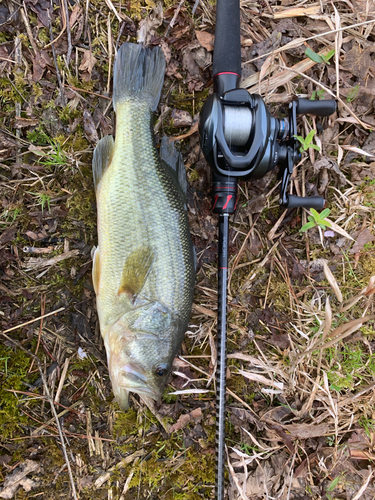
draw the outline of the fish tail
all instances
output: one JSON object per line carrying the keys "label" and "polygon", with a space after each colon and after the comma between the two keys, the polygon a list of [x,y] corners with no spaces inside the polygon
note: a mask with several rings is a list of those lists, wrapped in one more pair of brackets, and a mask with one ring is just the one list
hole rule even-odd
{"label": "fish tail", "polygon": [[115,61],[114,70],[113,97],[113,105],[115,110],[122,103],[128,101],[148,101],[151,111],[155,111],[159,101],[164,79],[165,67],[165,59],[162,51],[158,46],[152,50],[145,48],[138,44],[126,43],[120,47]]}

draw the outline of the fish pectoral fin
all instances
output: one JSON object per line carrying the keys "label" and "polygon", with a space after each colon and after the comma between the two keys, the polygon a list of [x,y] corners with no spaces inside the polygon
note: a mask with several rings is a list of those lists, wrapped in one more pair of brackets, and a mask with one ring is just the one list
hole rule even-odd
{"label": "fish pectoral fin", "polygon": [[95,190],[97,190],[98,185],[103,175],[110,164],[112,160],[114,152],[115,146],[113,136],[109,135],[104,137],[99,141],[94,150],[92,166]]}
{"label": "fish pectoral fin", "polygon": [[118,296],[125,292],[133,302],[142,289],[146,281],[151,268],[154,257],[153,249],[149,246],[145,246],[139,248],[131,253],[126,259],[123,270],[119,289],[118,290]]}
{"label": "fish pectoral fin", "polygon": [[100,277],[100,264],[99,247],[94,246],[92,250],[91,254],[93,261],[92,273],[92,277],[94,289],[96,294],[98,293]]}

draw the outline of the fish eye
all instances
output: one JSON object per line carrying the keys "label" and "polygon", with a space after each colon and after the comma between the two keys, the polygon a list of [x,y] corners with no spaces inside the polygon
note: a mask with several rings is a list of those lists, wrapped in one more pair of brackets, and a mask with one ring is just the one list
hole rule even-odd
{"label": "fish eye", "polygon": [[160,365],[156,367],[155,371],[155,375],[157,375],[159,377],[163,377],[168,373],[168,369],[166,365]]}

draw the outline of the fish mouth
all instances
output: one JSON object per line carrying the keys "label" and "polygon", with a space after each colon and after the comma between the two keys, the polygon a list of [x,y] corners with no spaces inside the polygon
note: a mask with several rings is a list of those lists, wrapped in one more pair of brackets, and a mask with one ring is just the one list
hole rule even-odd
{"label": "fish mouth", "polygon": [[156,400],[160,399],[161,397],[160,391],[156,390],[148,385],[148,379],[147,374],[145,370],[140,364],[136,363],[129,363],[122,366],[119,374],[121,377],[119,382],[119,386],[123,390],[136,393],[142,396],[146,396]]}

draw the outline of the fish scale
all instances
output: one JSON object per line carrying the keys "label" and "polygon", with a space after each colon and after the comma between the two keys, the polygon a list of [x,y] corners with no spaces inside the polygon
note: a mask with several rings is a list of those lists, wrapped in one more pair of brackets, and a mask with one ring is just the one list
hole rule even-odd
{"label": "fish scale", "polygon": [[[154,87],[161,82],[159,71],[166,66],[161,51],[144,49],[132,44],[125,44],[119,52],[114,71],[114,104],[116,111],[116,142],[109,137],[101,139],[94,153],[93,170],[96,189],[98,220],[98,247],[94,254],[93,278],[97,299],[97,307],[101,331],[105,344],[112,383],[116,397],[122,407],[126,409],[128,391],[138,392],[159,399],[175,356],[180,348],[191,312],[195,275],[194,255],[188,226],[185,197],[172,167],[161,161],[156,149],[152,128],[152,112],[160,91]],[[126,72],[126,65],[133,65],[132,72]],[[180,156],[175,152],[174,157],[177,165]],[[118,90],[123,86],[123,94]]]}

